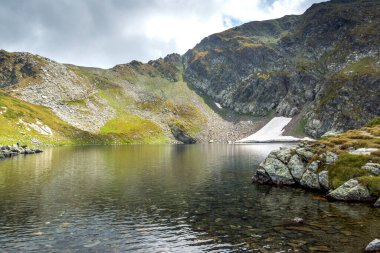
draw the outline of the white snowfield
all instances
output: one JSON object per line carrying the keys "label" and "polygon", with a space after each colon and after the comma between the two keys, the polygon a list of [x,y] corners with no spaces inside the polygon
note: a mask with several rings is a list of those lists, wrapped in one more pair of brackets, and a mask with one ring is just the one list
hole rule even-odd
{"label": "white snowfield", "polygon": [[282,136],[284,129],[292,119],[293,118],[281,117],[275,117],[270,121],[265,125],[265,126],[255,133],[245,138],[235,142],[238,143],[246,143],[279,142],[296,142],[301,140],[301,139],[291,136]]}

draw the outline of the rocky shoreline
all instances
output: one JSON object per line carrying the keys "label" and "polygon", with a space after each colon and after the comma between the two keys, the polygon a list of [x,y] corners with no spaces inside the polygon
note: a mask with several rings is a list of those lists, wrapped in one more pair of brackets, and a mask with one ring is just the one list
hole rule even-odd
{"label": "rocky shoreline", "polygon": [[[310,142],[302,142],[291,148],[285,148],[271,152],[264,161],[260,164],[251,181],[263,184],[286,185],[290,186],[301,187],[313,191],[323,192],[329,200],[353,202],[373,202],[374,207],[380,207],[380,197],[372,192],[368,186],[364,184],[359,176],[350,178],[342,184],[338,186],[333,186],[329,177],[330,175],[329,168],[336,163],[339,157],[338,154],[327,150],[323,144],[313,144]],[[362,166],[358,170],[368,174],[371,179],[380,176],[380,163],[367,162]]]}
{"label": "rocky shoreline", "polygon": [[29,148],[25,145],[15,144],[13,145],[3,145],[5,146],[0,145],[0,160],[3,159],[8,158],[19,155],[23,154],[24,155],[31,154],[35,154],[43,152],[41,149],[37,148]]}

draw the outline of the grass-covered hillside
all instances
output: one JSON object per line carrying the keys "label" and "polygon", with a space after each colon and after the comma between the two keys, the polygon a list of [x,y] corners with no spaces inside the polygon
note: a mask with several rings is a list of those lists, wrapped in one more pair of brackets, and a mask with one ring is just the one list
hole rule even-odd
{"label": "grass-covered hillside", "polygon": [[228,121],[219,116],[214,110],[222,111],[212,101],[202,98],[183,81],[181,57],[175,54],[145,64],[135,61],[108,69],[91,68],[60,64],[43,57],[26,53],[11,53],[0,50],[0,143],[9,144],[17,142],[50,144],[127,143],[160,143],[185,142],[189,140],[206,141],[213,139],[226,141],[238,139],[248,132],[240,130],[253,125],[251,123],[241,124],[238,118]]}

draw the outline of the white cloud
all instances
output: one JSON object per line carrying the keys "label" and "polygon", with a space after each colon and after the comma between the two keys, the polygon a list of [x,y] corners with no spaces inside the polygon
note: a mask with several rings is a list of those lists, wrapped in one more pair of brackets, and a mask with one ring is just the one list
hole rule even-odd
{"label": "white cloud", "polygon": [[27,51],[45,56],[61,62],[66,62],[81,65],[105,67],[111,67],[116,64],[128,62],[132,60],[148,61],[175,52],[183,54],[202,39],[213,33],[220,32],[237,24],[244,22],[277,18],[289,14],[302,14],[311,4],[323,0],[175,0],[84,0],[80,1],[72,0],[42,0],[26,1],[22,0],[4,1],[0,0],[0,32],[3,36],[0,42],[0,48],[12,51]]}

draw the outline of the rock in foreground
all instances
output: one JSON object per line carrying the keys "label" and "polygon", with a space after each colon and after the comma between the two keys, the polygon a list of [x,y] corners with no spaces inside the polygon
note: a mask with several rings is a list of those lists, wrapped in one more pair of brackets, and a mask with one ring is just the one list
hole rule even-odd
{"label": "rock in foreground", "polygon": [[365,249],[366,252],[380,252],[380,239],[375,239],[369,243]]}
{"label": "rock in foreground", "polygon": [[332,145],[328,147],[321,142],[302,142],[293,147],[272,151],[260,165],[252,179],[256,183],[295,186],[299,186],[314,191],[324,192],[329,200],[346,201],[373,202],[379,199],[373,206],[380,207],[380,195],[378,182],[380,182],[379,172],[380,164],[374,161],[379,161],[378,156],[364,155],[356,155],[347,153]]}

